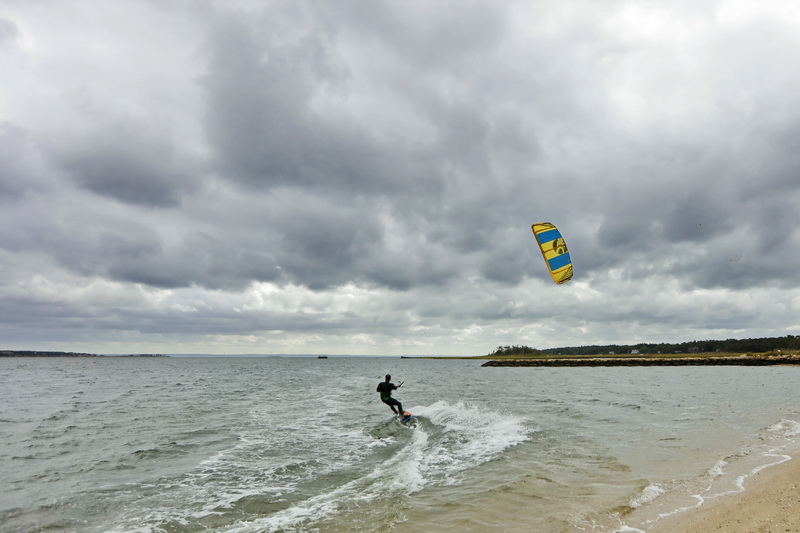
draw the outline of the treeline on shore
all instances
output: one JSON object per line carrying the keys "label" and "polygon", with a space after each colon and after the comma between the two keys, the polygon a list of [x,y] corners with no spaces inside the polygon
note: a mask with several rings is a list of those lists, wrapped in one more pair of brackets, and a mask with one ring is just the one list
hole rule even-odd
{"label": "treeline on shore", "polygon": [[93,354],[70,352],[48,351],[31,351],[9,350],[0,350],[0,357],[97,357]]}
{"label": "treeline on shore", "polygon": [[788,335],[784,337],[693,341],[680,343],[642,343],[630,345],[620,345],[616,344],[573,347],[565,347],[546,349],[538,349],[522,345],[500,346],[488,355],[494,357],[507,357],[543,354],[573,356],[598,355],[645,354],[704,353],[722,352],[727,353],[761,353],[779,350],[800,350],[800,336]]}
{"label": "treeline on shore", "polygon": [[[8,350],[0,350],[0,357],[105,357],[101,355],[85,353],[49,351],[30,351]],[[121,355],[116,357],[166,357],[161,354],[130,354],[128,355]]]}

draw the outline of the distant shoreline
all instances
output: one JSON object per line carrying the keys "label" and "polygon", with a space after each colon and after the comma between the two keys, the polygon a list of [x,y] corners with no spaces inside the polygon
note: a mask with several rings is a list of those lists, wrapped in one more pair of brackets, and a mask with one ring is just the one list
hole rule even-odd
{"label": "distant shoreline", "polygon": [[504,360],[498,359],[490,360],[480,366],[487,367],[602,367],[647,366],[751,366],[800,365],[800,355],[759,355],[745,354],[743,355],[712,356],[670,357],[597,357],[563,358],[511,359]]}
{"label": "distant shoreline", "polygon": [[66,358],[108,357],[167,357],[162,354],[138,354],[116,355],[115,356],[84,353],[49,351],[28,351],[2,350],[0,353],[0,358],[5,357],[11,357],[18,358],[22,357],[53,358],[59,357]]}

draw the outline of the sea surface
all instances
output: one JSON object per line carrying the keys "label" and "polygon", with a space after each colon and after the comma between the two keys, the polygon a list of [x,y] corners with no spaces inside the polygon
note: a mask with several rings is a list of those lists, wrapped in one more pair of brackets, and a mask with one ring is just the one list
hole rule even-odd
{"label": "sea surface", "polygon": [[[480,368],[481,361],[338,357],[325,359],[292,357],[38,358],[0,358],[0,532],[63,531],[98,532],[507,532],[645,531],[660,517],[694,507],[720,494],[742,490],[744,478],[765,467],[785,461],[800,448],[800,367]],[[399,423],[374,390],[387,372],[406,384],[394,394],[417,418],[412,428]]]}

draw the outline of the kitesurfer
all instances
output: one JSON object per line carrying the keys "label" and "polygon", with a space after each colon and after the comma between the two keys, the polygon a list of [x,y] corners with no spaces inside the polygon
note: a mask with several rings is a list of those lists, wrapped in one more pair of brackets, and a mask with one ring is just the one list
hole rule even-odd
{"label": "kitesurfer", "polygon": [[[391,396],[393,390],[398,389],[402,384],[395,386],[391,381],[391,375],[387,374],[385,377],[385,381],[378,384],[376,391],[380,393],[380,397],[381,401],[389,406],[395,414],[400,415],[404,412],[402,406],[401,402]],[[397,411],[395,408],[396,405]]]}

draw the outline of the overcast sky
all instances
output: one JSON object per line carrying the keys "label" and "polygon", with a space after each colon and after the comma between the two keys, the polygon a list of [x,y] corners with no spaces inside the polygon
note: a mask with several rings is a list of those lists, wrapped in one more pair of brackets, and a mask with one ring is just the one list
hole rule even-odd
{"label": "overcast sky", "polygon": [[[609,343],[668,342],[800,334],[800,8],[794,0],[360,1],[0,0],[0,349],[61,350],[101,353],[308,353],[402,355],[488,353],[501,344],[524,344],[538,348]],[[550,221],[561,229],[574,263],[574,280],[558,286],[550,278],[529,226]]]}

